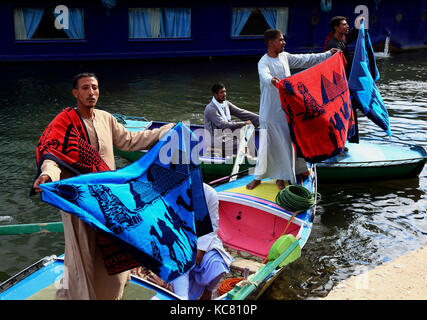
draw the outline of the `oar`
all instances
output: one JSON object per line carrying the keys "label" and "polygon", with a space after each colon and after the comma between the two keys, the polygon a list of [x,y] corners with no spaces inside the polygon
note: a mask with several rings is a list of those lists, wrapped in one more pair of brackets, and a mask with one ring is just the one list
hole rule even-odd
{"label": "oar", "polygon": [[237,173],[220,178],[216,180],[214,180],[208,183],[208,184],[212,186],[216,186],[219,182],[224,182],[222,181],[229,182],[229,179],[234,176],[238,177],[240,175],[245,173],[249,173],[249,169],[247,169],[242,171],[241,171]]}
{"label": "oar", "polygon": [[[271,252],[273,248],[282,252],[277,258],[270,262],[269,262],[256,273],[252,277],[250,281],[242,286],[243,287],[238,287],[238,285],[230,291],[226,296],[232,300],[243,300],[251,294],[278,266],[283,267],[283,266],[292,262],[299,258],[300,255],[299,240],[295,239],[292,235],[286,235],[279,238],[273,245],[270,250],[269,256],[272,255]],[[285,243],[286,241],[281,240],[288,240],[292,238],[292,242],[289,244]],[[280,239],[283,237],[287,237],[287,239]],[[291,254],[295,251],[296,254]],[[278,246],[275,246],[277,242]],[[280,248],[281,245],[284,248]]]}
{"label": "oar", "polygon": [[63,232],[63,222],[49,222],[47,223],[34,223],[28,224],[6,225],[0,226],[0,235],[10,235],[29,234],[47,232]]}
{"label": "oar", "polygon": [[255,129],[255,128],[252,124],[248,124],[241,128],[240,135],[240,141],[236,158],[231,174],[230,182],[236,180],[238,176],[234,174],[238,173],[240,164],[242,164],[245,158],[245,150],[250,139]]}

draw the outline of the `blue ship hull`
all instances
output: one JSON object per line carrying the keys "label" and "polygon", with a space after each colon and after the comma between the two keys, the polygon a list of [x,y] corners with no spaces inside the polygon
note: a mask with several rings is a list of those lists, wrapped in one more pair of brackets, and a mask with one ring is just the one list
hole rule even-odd
{"label": "blue ship hull", "polygon": [[23,40],[18,36],[16,8],[43,8],[52,12],[57,4],[42,1],[4,2],[0,3],[0,28],[1,32],[0,61],[78,60],[162,58],[189,57],[204,57],[261,55],[266,51],[262,35],[245,35],[235,36],[231,35],[233,7],[286,7],[288,11],[286,42],[286,50],[293,53],[302,52],[321,52],[329,29],[329,20],[336,15],[343,15],[349,18],[350,26],[354,27],[354,21],[362,12],[355,9],[359,5],[364,5],[369,13],[369,29],[372,42],[380,50],[384,43],[386,36],[390,35],[390,50],[427,47],[427,2],[422,0],[413,0],[405,2],[395,0],[385,1],[371,1],[350,0],[345,2],[313,0],[301,1],[283,1],[279,4],[275,1],[239,1],[235,3],[207,1],[180,1],[179,7],[190,9],[190,30],[188,36],[176,38],[130,38],[129,7],[177,7],[176,2],[166,1],[146,1],[142,2],[118,1],[111,7],[103,6],[104,1],[85,2],[68,0],[60,3],[68,8],[81,8],[83,12],[82,36],[68,39],[49,38],[48,36]]}

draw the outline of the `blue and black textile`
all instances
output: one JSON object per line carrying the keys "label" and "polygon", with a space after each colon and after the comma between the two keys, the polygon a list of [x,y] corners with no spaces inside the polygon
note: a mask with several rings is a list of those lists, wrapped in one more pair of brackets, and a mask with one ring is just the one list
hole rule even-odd
{"label": "blue and black textile", "polygon": [[367,117],[386,132],[390,137],[391,135],[388,112],[380,93],[375,83],[380,77],[368,32],[364,32],[363,19],[360,25],[359,33],[355,49],[351,71],[348,82],[352,103],[357,108],[363,112]]}
{"label": "blue and black textile", "polygon": [[[197,244],[197,238],[212,231],[212,227],[203,191],[202,179],[198,158],[197,146],[198,140],[186,125],[178,123],[143,157],[136,162],[120,170],[87,174],[42,185],[42,200],[76,216],[90,225],[115,245],[104,251],[104,260],[108,273],[113,274],[141,265],[150,269],[164,280],[169,282],[191,269],[195,263]],[[102,241],[98,242],[102,248]]]}
{"label": "blue and black textile", "polygon": [[[46,158],[54,161],[72,173],[76,175],[93,172],[108,171],[110,169],[95,149],[90,144],[86,128],[80,115],[76,109],[66,107],[51,121],[42,134],[38,142],[36,152],[36,160],[37,170],[36,179],[41,173],[41,165]],[[32,187],[30,194],[34,196],[35,192]]]}

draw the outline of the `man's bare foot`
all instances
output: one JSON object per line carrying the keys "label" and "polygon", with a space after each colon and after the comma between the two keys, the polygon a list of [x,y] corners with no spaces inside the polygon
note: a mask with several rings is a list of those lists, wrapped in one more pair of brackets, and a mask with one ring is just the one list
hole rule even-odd
{"label": "man's bare foot", "polygon": [[281,190],[285,188],[285,184],[283,180],[276,180],[276,185],[278,186],[279,190]]}
{"label": "man's bare foot", "polygon": [[251,190],[253,189],[261,183],[261,181],[259,180],[254,179],[253,181],[252,181],[248,184],[246,186],[247,189]]}
{"label": "man's bare foot", "polygon": [[211,300],[212,296],[212,291],[209,291],[205,288],[204,292],[202,294],[199,298],[199,300]]}

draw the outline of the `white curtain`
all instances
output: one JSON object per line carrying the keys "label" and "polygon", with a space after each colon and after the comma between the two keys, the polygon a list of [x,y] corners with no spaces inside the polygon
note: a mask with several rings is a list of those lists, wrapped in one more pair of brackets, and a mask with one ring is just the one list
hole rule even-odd
{"label": "white curtain", "polygon": [[288,22],[289,8],[287,7],[278,7],[277,10],[276,25],[276,29],[277,29],[281,30],[283,35],[287,35],[288,31]]}
{"label": "white curtain", "polygon": [[15,37],[16,40],[27,40],[32,38],[38,27],[42,18],[44,12],[44,8],[15,8],[13,13],[14,17],[14,21]]}
{"label": "white curtain", "polygon": [[26,33],[24,17],[22,8],[15,8],[13,11],[14,19],[14,23],[15,39],[18,40],[26,40],[27,38],[27,33]]}
{"label": "white curtain", "polygon": [[149,8],[148,11],[149,17],[149,21],[151,33],[151,37],[153,38],[157,38],[160,36],[161,16],[161,9],[159,8]]}

